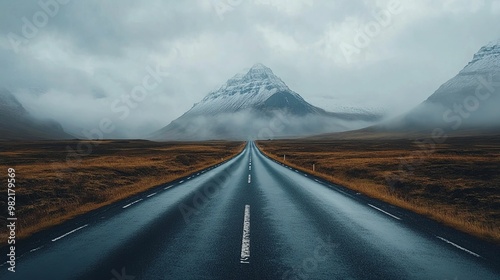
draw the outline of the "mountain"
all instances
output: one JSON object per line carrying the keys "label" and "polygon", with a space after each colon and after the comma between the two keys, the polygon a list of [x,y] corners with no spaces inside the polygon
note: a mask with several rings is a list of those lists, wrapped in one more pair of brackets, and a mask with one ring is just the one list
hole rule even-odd
{"label": "mountain", "polygon": [[343,131],[372,124],[380,119],[380,115],[362,111],[354,113],[341,113],[329,112],[308,103],[300,95],[293,91],[267,67],[261,64],[256,64],[244,74],[238,74],[231,78],[217,90],[211,92],[183,115],[152,135],[153,140],[195,140],[218,139],[264,139],[280,137],[294,137],[334,131]]}
{"label": "mountain", "polygon": [[12,93],[5,89],[0,89],[0,140],[30,140],[53,139],[64,139],[75,138],[65,132],[60,124],[51,120],[39,120],[30,115]]}
{"label": "mountain", "polygon": [[484,46],[475,54],[470,62],[454,77],[442,85],[425,101],[405,115],[377,127],[388,130],[427,131],[438,128],[448,132],[483,129],[490,131],[500,129],[500,39]]}

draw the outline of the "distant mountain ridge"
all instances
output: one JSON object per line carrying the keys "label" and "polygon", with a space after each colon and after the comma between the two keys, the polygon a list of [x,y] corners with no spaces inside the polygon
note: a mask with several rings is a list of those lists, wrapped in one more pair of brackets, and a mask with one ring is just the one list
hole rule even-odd
{"label": "distant mountain ridge", "polygon": [[391,130],[406,129],[405,130],[442,128],[448,131],[467,130],[481,128],[489,129],[494,128],[500,128],[500,40],[496,40],[480,48],[469,63],[455,76],[442,85],[426,100],[408,113],[377,127]]}
{"label": "distant mountain ridge", "polygon": [[60,124],[51,120],[39,120],[30,115],[23,106],[12,93],[5,89],[0,89],[0,140],[26,140],[59,139],[66,139],[75,138],[65,132]]}
{"label": "distant mountain ridge", "polygon": [[341,131],[365,126],[374,123],[380,119],[381,115],[366,113],[341,113],[329,112],[308,103],[297,93],[293,91],[267,67],[258,62],[245,73],[235,75],[218,89],[209,93],[198,103],[180,117],[152,135],[154,140],[194,140],[217,139],[254,139],[301,136],[330,131]]}

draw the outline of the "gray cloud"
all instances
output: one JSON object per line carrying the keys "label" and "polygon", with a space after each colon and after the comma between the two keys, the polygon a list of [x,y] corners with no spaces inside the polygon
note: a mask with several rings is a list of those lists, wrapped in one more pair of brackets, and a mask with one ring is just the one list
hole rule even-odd
{"label": "gray cloud", "polygon": [[[56,0],[40,0],[53,10],[45,11],[38,1],[1,1],[0,6],[0,84],[14,92],[35,115],[59,120],[66,129],[75,133],[95,128],[103,118],[110,118],[117,127],[108,137],[140,137],[167,124],[190,108],[209,92],[241,70],[258,62],[266,64],[294,90],[316,106],[328,108],[339,106],[368,106],[389,108],[392,113],[403,112],[423,101],[443,83],[463,68],[481,46],[500,36],[494,27],[500,24],[500,1],[460,0],[432,1],[401,1],[401,11],[391,14],[387,24],[382,21],[392,5],[392,0],[369,1],[257,0],[229,1],[225,0],[197,1],[65,1],[55,7]],[[154,68],[158,65],[170,73],[156,87],[148,92],[147,97],[130,108],[130,114],[123,119],[111,109],[113,102],[132,92],[148,74],[147,67]],[[27,20],[33,25],[37,19],[41,26],[27,40],[22,32]],[[357,36],[368,31],[369,42],[360,47],[356,45]],[[356,47],[357,52],[346,57],[342,44]],[[15,52],[11,38],[22,39]],[[45,22],[42,13],[48,14]]]}

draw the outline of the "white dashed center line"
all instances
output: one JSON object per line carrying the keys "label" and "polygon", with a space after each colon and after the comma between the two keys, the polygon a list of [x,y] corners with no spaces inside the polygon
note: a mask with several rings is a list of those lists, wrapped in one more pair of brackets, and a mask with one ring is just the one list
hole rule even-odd
{"label": "white dashed center line", "polygon": [[250,263],[249,258],[250,260],[250,205],[245,205],[244,217],[243,230],[242,243],[240,259],[240,263],[246,263],[246,264]]}
{"label": "white dashed center line", "polygon": [[249,173],[248,178],[248,182],[250,185],[251,181],[251,176]]}
{"label": "white dashed center line", "polygon": [[40,246],[36,248],[30,250],[30,252],[34,252],[38,250],[39,250],[45,246]]}

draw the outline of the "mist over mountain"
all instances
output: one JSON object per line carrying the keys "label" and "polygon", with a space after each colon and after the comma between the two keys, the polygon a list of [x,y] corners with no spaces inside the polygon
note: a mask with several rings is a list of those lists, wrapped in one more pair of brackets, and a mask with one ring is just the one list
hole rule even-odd
{"label": "mist over mountain", "polygon": [[180,117],[153,134],[151,138],[157,140],[195,140],[218,139],[265,139],[281,137],[295,137],[334,131],[344,131],[363,127],[374,123],[380,120],[381,115],[363,110],[352,112],[329,112],[308,103],[297,93],[293,91],[267,67],[261,64],[255,64],[248,72],[236,75],[230,79],[218,89],[210,93],[198,103]]}
{"label": "mist over mountain", "polygon": [[33,117],[22,105],[12,93],[5,89],[0,89],[0,140],[30,140],[53,139],[64,139],[75,138],[65,132],[62,127],[58,122],[51,120],[43,120]]}
{"label": "mist over mountain", "polygon": [[472,59],[457,75],[442,85],[426,100],[408,113],[404,115],[377,127],[390,130],[426,130],[440,128],[448,132],[460,130],[481,129],[500,129],[500,39],[484,46],[474,55]]}

